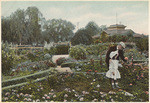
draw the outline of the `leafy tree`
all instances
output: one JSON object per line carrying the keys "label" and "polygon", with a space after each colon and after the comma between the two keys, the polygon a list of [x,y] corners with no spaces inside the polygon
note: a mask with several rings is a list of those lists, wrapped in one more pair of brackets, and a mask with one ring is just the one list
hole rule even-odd
{"label": "leafy tree", "polygon": [[93,42],[93,40],[91,36],[89,35],[87,30],[82,28],[83,29],[80,29],[76,32],[74,36],[71,40],[71,44],[74,45],[82,44],[89,45]]}
{"label": "leafy tree", "polygon": [[46,41],[53,40],[54,42],[65,41],[69,41],[73,35],[73,31],[75,28],[75,26],[70,22],[65,20],[59,19],[51,19],[53,20],[48,20],[47,22],[46,29],[46,33],[48,36],[49,40]]}
{"label": "leafy tree", "polygon": [[94,36],[95,35],[100,34],[101,29],[99,27],[95,22],[91,21],[85,26],[85,28],[90,36]]}
{"label": "leafy tree", "polygon": [[38,42],[36,43],[40,42],[38,41],[40,38],[41,32],[40,28],[41,28],[40,22],[40,18],[42,15],[40,11],[39,11],[37,7],[28,7],[26,11],[26,22],[28,29],[27,27],[28,33],[28,38],[29,36],[28,41],[28,43],[31,43],[36,42],[34,43]]}

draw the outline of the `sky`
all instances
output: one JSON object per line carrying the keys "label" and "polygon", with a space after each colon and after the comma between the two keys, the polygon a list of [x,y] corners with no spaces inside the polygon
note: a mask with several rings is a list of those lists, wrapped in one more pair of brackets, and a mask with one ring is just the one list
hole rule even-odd
{"label": "sky", "polygon": [[132,29],[134,32],[143,34],[147,35],[149,34],[148,27],[148,1],[2,1],[1,4],[1,16],[5,16],[4,17],[8,16],[13,12],[15,12],[18,8],[26,10],[28,6],[29,7],[32,6],[36,6],[41,12],[46,19],[46,20],[51,19],[63,19],[72,22],[75,26],[79,21],[79,28],[85,27],[89,21],[93,21],[99,26],[104,25],[109,26],[113,24],[116,24],[116,13],[117,15],[117,21],[118,25],[119,23],[123,24],[128,27],[125,28],[128,29]]}

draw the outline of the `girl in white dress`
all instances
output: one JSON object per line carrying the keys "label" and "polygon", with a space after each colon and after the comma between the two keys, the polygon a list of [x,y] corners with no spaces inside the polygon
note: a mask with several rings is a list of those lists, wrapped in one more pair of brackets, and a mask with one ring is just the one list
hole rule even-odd
{"label": "girl in white dress", "polygon": [[[115,88],[114,86],[115,84],[118,88],[119,87],[118,84],[118,82],[116,80],[122,77],[120,75],[120,74],[118,70],[119,60],[116,59],[119,54],[118,55],[118,50],[114,51],[113,50],[110,54],[110,58],[109,69],[106,74],[107,77],[112,79],[112,87]],[[116,81],[116,83],[114,82]]]}

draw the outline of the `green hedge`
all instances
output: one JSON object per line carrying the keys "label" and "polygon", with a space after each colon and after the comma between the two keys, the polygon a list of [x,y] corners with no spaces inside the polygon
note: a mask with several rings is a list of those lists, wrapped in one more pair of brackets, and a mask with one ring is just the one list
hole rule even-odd
{"label": "green hedge", "polygon": [[69,47],[69,45],[57,45],[56,48],[56,53],[54,54],[58,55],[63,54],[68,54],[69,52],[68,53]]}
{"label": "green hedge", "polygon": [[78,60],[81,59],[86,59],[86,51],[79,46],[76,46],[71,48],[69,53],[70,57],[71,57]]}

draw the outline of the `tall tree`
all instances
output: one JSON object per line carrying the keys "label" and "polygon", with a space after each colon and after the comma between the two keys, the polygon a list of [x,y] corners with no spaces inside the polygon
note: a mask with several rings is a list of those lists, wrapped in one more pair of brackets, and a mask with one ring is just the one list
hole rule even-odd
{"label": "tall tree", "polygon": [[85,28],[88,32],[89,35],[92,36],[99,34],[100,34],[101,29],[99,27],[95,22],[91,21],[85,26]]}
{"label": "tall tree", "polygon": [[71,40],[71,44],[74,45],[82,44],[89,45],[92,43],[93,43],[93,39],[92,38],[88,33],[86,29],[82,28],[83,29],[80,29],[76,32],[74,36]]}
{"label": "tall tree", "polygon": [[73,31],[75,28],[75,26],[70,22],[65,20],[59,19],[51,19],[53,20],[48,20],[47,23],[46,30],[49,36],[49,39],[53,39],[54,42],[63,41],[69,41],[73,35]]}
{"label": "tall tree", "polygon": [[38,43],[38,41],[40,38],[41,32],[40,28],[41,28],[40,22],[40,18],[42,15],[40,11],[39,11],[37,7],[28,7],[26,11],[26,17],[24,18],[26,18],[28,33],[28,37],[29,35],[28,42],[30,43],[34,43],[32,42],[37,43]]}

